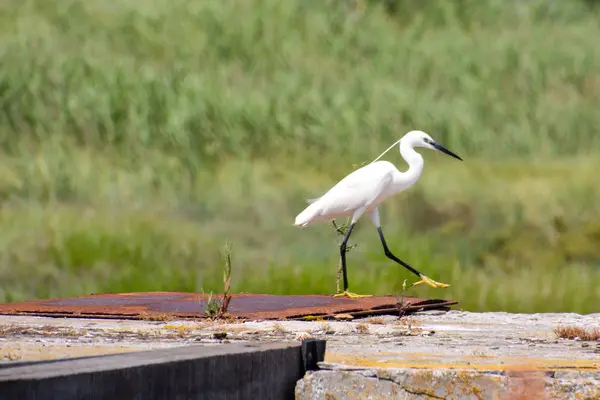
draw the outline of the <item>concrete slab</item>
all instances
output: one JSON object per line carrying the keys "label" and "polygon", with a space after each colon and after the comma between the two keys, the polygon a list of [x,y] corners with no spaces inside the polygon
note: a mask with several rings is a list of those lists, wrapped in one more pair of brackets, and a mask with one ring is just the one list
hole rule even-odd
{"label": "concrete slab", "polygon": [[[385,391],[404,381],[405,387],[419,392],[421,386],[444,388],[445,382],[463,382],[465,388],[478,379],[483,379],[474,392],[489,393],[502,387],[506,393],[512,374],[522,374],[526,371],[537,371],[544,388],[561,387],[569,394],[574,390],[582,393],[594,389],[593,396],[600,393],[600,342],[560,339],[552,332],[556,327],[567,325],[589,328],[600,327],[600,315],[475,313],[457,311],[420,313],[400,319],[388,315],[348,321],[247,321],[243,322],[179,321],[127,321],[11,316],[0,316],[0,355],[5,361],[102,354],[184,346],[190,344],[214,346],[229,342],[256,342],[294,340],[312,337],[327,340],[327,352],[320,371],[310,374],[297,385],[303,392],[296,398],[321,399],[326,393],[315,389],[319,382],[338,383],[331,389],[337,398],[353,398],[334,391],[339,384],[361,387],[371,381]],[[407,385],[407,376],[417,380]]]}

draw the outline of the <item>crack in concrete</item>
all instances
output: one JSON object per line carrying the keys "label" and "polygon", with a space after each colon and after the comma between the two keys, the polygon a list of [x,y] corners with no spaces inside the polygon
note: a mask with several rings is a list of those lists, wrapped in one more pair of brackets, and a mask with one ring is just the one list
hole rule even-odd
{"label": "crack in concrete", "polygon": [[367,379],[372,379],[391,382],[393,384],[397,386],[407,393],[414,395],[427,396],[428,398],[439,399],[443,400],[445,397],[438,396],[434,394],[428,393],[427,391],[423,391],[416,389],[412,389],[408,386],[397,382],[390,378],[381,376],[376,376],[374,377],[367,377]]}
{"label": "crack in concrete", "polygon": [[406,392],[410,394],[416,395],[427,396],[428,398],[439,399],[443,400],[446,397],[442,397],[429,393],[425,391],[417,391],[411,390],[405,386],[403,385],[397,385],[399,386]]}

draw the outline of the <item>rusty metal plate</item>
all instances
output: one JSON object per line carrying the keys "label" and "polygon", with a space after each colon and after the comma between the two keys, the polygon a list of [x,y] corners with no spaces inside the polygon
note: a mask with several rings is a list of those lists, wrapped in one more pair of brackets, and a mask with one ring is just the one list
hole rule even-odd
{"label": "rusty metal plate", "polygon": [[[175,318],[194,319],[207,318],[204,313],[207,303],[208,295],[185,292],[142,292],[140,293],[101,294],[72,298],[63,298],[39,300],[24,302],[0,304],[0,314],[9,315],[23,315],[86,318],[140,319],[154,319],[158,320]],[[397,297],[391,296],[354,299],[340,298],[324,295],[291,295],[233,294],[228,310],[230,317],[257,320],[280,319],[299,319],[309,316],[330,318],[338,314],[349,314],[356,317],[387,314],[398,315],[400,311]],[[404,297],[403,315],[423,310],[448,310],[451,305],[456,305],[457,301]]]}

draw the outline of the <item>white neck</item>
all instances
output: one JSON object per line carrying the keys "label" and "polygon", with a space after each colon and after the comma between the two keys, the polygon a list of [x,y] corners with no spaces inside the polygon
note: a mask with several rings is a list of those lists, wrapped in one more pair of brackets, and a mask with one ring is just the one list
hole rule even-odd
{"label": "white neck", "polygon": [[403,181],[409,186],[415,183],[419,178],[423,169],[424,165],[424,160],[422,156],[414,150],[413,144],[409,141],[402,140],[399,147],[401,155],[407,163],[409,167],[408,170],[402,173]]}

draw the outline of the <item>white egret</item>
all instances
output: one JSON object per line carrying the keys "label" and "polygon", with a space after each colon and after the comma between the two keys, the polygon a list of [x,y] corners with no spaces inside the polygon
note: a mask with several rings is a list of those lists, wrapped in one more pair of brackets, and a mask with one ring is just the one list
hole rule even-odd
{"label": "white egret", "polygon": [[[334,295],[353,298],[366,297],[349,292],[346,265],[346,249],[347,243],[356,223],[363,214],[367,213],[376,227],[385,255],[390,259],[398,263],[420,278],[413,286],[425,283],[435,288],[444,288],[450,285],[434,281],[395,256],[388,247],[383,234],[380,221],[378,206],[389,197],[409,188],[420,178],[424,165],[424,158],[413,148],[421,147],[440,151],[462,161],[460,157],[434,141],[426,132],[415,130],[409,132],[392,145],[371,163],[352,172],[319,198],[308,200],[309,205],[295,218],[295,226],[305,227],[311,224],[328,220],[335,222],[336,218],[351,216],[351,221],[340,246],[340,251],[342,266],[344,292]],[[394,146],[399,143],[400,154],[408,165],[408,170],[401,172],[391,163],[387,161],[377,161]]]}

